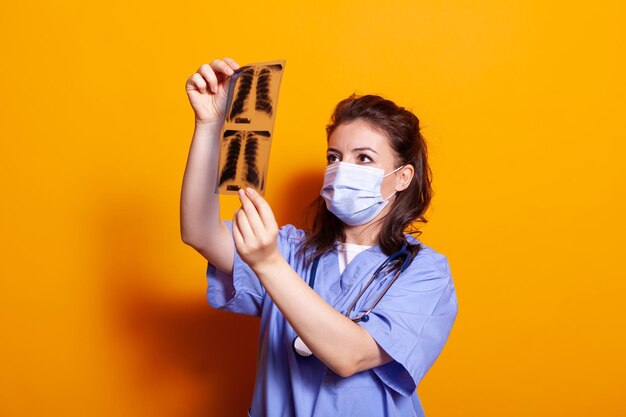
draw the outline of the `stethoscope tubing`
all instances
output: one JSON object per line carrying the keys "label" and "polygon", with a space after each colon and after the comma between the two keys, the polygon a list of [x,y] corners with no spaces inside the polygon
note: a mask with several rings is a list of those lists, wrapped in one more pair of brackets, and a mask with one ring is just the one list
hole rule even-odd
{"label": "stethoscope tubing", "polygon": [[[348,318],[358,302],[369,287],[386,267],[392,262],[404,256],[403,263],[395,273],[393,277],[366,312],[357,318],[351,319],[354,323],[365,322],[369,321],[369,315],[382,299],[403,271],[407,269],[412,260],[412,253],[408,250],[406,241],[400,250],[390,256],[379,266],[370,279],[362,289],[344,314]],[[292,348],[297,355],[303,357],[308,357],[313,354],[300,337],[296,336],[292,343]],[[315,280],[320,258],[320,256],[313,261],[309,282],[309,286],[314,289]]]}
{"label": "stethoscope tubing", "polygon": [[345,314],[348,318],[362,296],[373,282],[377,279],[380,273],[387,267],[389,263],[403,256],[405,257],[404,262],[387,285],[384,290],[377,298],[371,306],[371,307],[367,309],[366,313],[359,317],[352,320],[356,323],[360,321],[368,321],[369,314],[382,299],[396,280],[397,280],[400,274],[407,268],[411,258],[411,254],[406,247],[405,243],[401,250],[393,254],[389,257],[379,266],[365,286],[361,290],[353,302],[347,310]]}

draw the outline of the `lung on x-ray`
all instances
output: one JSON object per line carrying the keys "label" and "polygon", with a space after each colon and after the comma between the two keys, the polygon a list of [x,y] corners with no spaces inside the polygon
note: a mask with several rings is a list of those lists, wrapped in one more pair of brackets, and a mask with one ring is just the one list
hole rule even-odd
{"label": "lung on x-ray", "polygon": [[231,78],[226,106],[225,122],[222,131],[216,190],[222,194],[234,194],[241,188],[251,187],[264,195],[269,160],[270,148],[272,138],[281,78],[285,65],[285,60],[251,64],[239,68]]}

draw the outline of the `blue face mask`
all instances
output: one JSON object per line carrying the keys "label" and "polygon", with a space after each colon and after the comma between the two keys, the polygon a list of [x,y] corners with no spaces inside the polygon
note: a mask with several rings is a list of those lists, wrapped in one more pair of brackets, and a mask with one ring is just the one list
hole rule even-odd
{"label": "blue face mask", "polygon": [[359,226],[367,223],[376,217],[388,203],[390,198],[397,192],[394,191],[389,197],[385,198],[381,195],[381,185],[384,178],[400,170],[402,166],[385,175],[383,169],[343,162],[336,162],[326,167],[323,187],[320,194],[325,201],[328,209],[344,223],[353,226]]}

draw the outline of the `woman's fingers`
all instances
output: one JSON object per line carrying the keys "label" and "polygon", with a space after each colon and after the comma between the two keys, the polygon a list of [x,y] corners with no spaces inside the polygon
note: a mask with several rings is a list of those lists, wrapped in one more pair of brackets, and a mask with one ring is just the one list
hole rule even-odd
{"label": "woman's fingers", "polygon": [[228,87],[229,80],[238,66],[236,62],[229,58],[225,60],[215,60],[208,64],[204,64],[199,67],[196,73],[189,77],[186,84],[186,89],[189,100],[195,114],[196,122],[211,122],[220,121],[224,116],[227,99]]}
{"label": "woman's fingers", "polygon": [[264,227],[270,230],[277,230],[277,224],[271,208],[264,198],[253,189],[251,188],[246,188],[246,193],[253,205],[254,205],[262,223],[263,223]]}
{"label": "woman's fingers", "polygon": [[238,225],[239,230],[243,239],[246,244],[248,244],[253,241],[255,235],[251,227],[246,214],[244,210],[240,208],[236,211],[234,221],[236,221]]}
{"label": "woman's fingers", "polygon": [[233,70],[237,70],[240,67],[238,63],[232,59],[228,57],[223,58],[224,63],[225,61]]}
{"label": "woman's fingers", "polygon": [[243,246],[244,242],[244,239],[239,228],[238,222],[237,219],[237,213],[235,213],[235,215],[233,219],[232,226],[233,238],[237,249]]}
{"label": "woman's fingers", "polygon": [[195,74],[189,79],[188,84],[192,83],[197,86],[198,90],[204,93],[209,89],[213,93],[217,93],[220,80],[233,75],[235,70],[239,67],[235,61],[229,58],[225,58],[224,60],[215,59],[209,64],[204,64],[200,66]]}
{"label": "woman's fingers", "polygon": [[216,75],[220,75],[221,72],[227,76],[229,76],[233,75],[234,71],[230,66],[228,63],[223,60],[219,60],[217,59],[213,61],[212,61],[210,65],[216,74]]}
{"label": "woman's fingers", "polygon": [[[231,65],[224,60],[215,59],[209,64],[204,64],[198,68],[198,72],[206,81],[212,93],[217,93],[218,91],[220,81],[234,74],[234,70]],[[234,61],[230,60],[235,64]]]}
{"label": "woman's fingers", "polygon": [[[280,253],[277,246],[277,237],[278,231],[271,208],[258,193],[251,193],[249,187],[246,191],[240,190],[239,195],[242,203],[242,207],[236,211],[233,221],[233,234],[237,250],[242,259],[253,269],[262,263],[267,261],[272,262]],[[265,220],[271,227],[266,227],[259,214],[259,209],[264,212]],[[251,198],[256,199],[256,204]]]}
{"label": "woman's fingers", "polygon": [[198,73],[194,73],[189,79],[187,83],[187,91],[195,89],[204,94],[205,93],[207,92],[207,86],[206,82],[202,76]]}
{"label": "woman's fingers", "polygon": [[255,235],[260,236],[265,232],[265,228],[263,223],[255,206],[245,193],[243,189],[240,189],[238,193],[239,198],[242,204],[242,208],[246,215],[248,221]]}
{"label": "woman's fingers", "polygon": [[212,67],[208,64],[204,64],[200,66],[197,72],[205,79],[208,85],[211,92],[215,94],[218,90],[218,82],[217,77]]}

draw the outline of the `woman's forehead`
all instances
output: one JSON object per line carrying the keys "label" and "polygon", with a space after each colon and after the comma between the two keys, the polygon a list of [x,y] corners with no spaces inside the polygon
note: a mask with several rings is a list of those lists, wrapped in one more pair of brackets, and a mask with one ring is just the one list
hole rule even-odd
{"label": "woman's forehead", "polygon": [[346,152],[357,151],[363,148],[371,148],[377,152],[391,151],[386,137],[380,132],[372,127],[367,123],[360,120],[349,122],[337,126],[329,138],[328,147]]}

